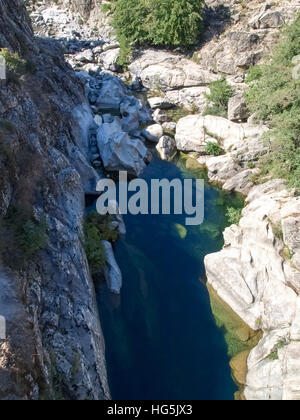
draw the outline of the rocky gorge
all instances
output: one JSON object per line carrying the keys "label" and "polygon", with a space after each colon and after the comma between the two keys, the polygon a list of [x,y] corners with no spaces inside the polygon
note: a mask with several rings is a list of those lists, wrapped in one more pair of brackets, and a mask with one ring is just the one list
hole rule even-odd
{"label": "rocky gorge", "polygon": [[[21,178],[44,179],[36,188],[34,210],[36,220],[46,217],[50,242],[37,262],[19,273],[3,267],[1,276],[5,297],[0,309],[9,321],[9,340],[1,344],[1,390],[3,397],[31,399],[41,398],[45,392],[53,398],[59,394],[72,399],[109,399],[105,362],[103,338],[95,304],[93,286],[81,242],[84,196],[96,195],[96,183],[108,172],[126,170],[133,176],[139,176],[150,162],[154,145],[163,160],[171,160],[180,150],[207,168],[210,182],[222,185],[224,190],[239,192],[247,198],[240,223],[224,230],[224,250],[206,256],[205,263],[208,283],[217,293],[253,331],[262,331],[262,337],[257,345],[245,355],[242,370],[248,370],[240,382],[243,398],[250,400],[281,400],[300,399],[300,320],[299,316],[300,266],[299,226],[300,222],[300,199],[280,180],[271,180],[261,185],[254,185],[257,168],[252,164],[269,151],[261,136],[270,129],[249,114],[244,99],[245,73],[251,65],[262,62],[278,38],[280,26],[293,20],[300,7],[297,1],[283,1],[278,5],[249,1],[246,6],[234,1],[207,1],[207,28],[203,43],[191,58],[182,53],[150,48],[138,51],[125,75],[118,66],[119,46],[110,29],[108,19],[97,2],[61,1],[54,5],[49,2],[27,2],[35,35],[22,2],[1,0],[0,47],[10,49],[34,64],[35,71],[21,76],[21,88],[10,85],[1,87],[0,108],[2,128],[12,140],[14,153],[19,153],[25,145],[34,149],[35,158],[43,162],[42,168],[23,167],[20,161],[10,168],[3,162],[1,215],[6,215],[15,198],[14,194]],[[224,78],[235,91],[229,102],[227,118],[205,115],[211,83]],[[105,276],[111,290],[119,293],[122,275],[114,258],[111,243],[105,243],[109,256]],[[215,144],[223,150],[219,156],[207,155],[207,144]],[[14,378],[21,371],[22,383],[16,388]],[[9,313],[10,302],[16,302],[15,313]],[[17,130],[3,123],[7,120],[12,121]],[[24,339],[28,346],[28,351],[21,344]],[[35,360],[28,358],[28,354],[36,354]]]}

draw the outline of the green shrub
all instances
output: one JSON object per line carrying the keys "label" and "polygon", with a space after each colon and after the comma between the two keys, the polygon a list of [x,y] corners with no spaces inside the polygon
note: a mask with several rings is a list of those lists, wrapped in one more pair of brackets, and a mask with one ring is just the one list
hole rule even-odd
{"label": "green shrub", "polygon": [[0,56],[1,56],[5,59],[5,63],[8,71],[10,71],[19,75],[24,75],[27,71],[27,63],[25,60],[21,59],[17,53],[13,53],[8,50],[9,49],[3,48],[1,49],[0,50]]}
{"label": "green shrub", "polygon": [[178,121],[182,118],[186,117],[186,116],[190,115],[190,111],[182,107],[180,107],[179,106],[167,110],[165,111],[170,121],[178,123]]}
{"label": "green shrub", "polygon": [[285,339],[281,339],[275,346],[274,348],[268,357],[268,359],[274,361],[279,359],[279,357],[278,353],[280,349],[284,348],[287,344],[286,340]]}
{"label": "green shrub", "polygon": [[269,218],[268,220],[271,225],[274,236],[280,240],[282,240],[283,242],[284,236],[281,222],[277,223],[278,224],[273,223]]}
{"label": "green shrub", "polygon": [[129,56],[134,45],[141,45],[145,44],[160,45],[171,47],[178,46],[188,46],[196,43],[202,30],[203,0],[111,0],[109,5],[105,6],[104,10],[108,11],[113,15],[112,23],[121,46],[121,56],[119,60],[119,64],[127,64]]}
{"label": "green shrub", "polygon": [[16,130],[16,126],[11,120],[1,119],[0,120],[0,132],[4,131],[8,131],[10,133],[14,133]]}
{"label": "green shrub", "polygon": [[105,216],[99,214],[95,211],[93,211],[87,216],[86,223],[96,226],[99,231],[102,240],[105,240],[112,243],[117,241],[119,235],[118,230],[118,229],[112,226],[113,217],[109,215],[105,215]]}
{"label": "green shrub", "polygon": [[153,0],[152,2],[148,2],[153,9],[152,16],[152,26],[149,35],[150,41],[155,45],[180,46],[186,46],[195,44],[202,28],[202,23],[203,1],[199,0]]}
{"label": "green shrub", "polygon": [[88,259],[89,265],[92,271],[98,270],[99,268],[103,267],[106,261],[106,255],[104,247],[101,241],[104,240],[111,242],[115,242],[118,238],[118,229],[112,226],[112,216],[102,216],[95,212],[91,212],[87,217],[84,226],[84,236],[85,234],[84,243],[85,251]]}
{"label": "green shrub", "polygon": [[269,360],[274,361],[279,359],[278,352],[279,351],[273,351],[268,357]]}
{"label": "green shrub", "polygon": [[28,220],[24,225],[20,235],[20,244],[23,250],[25,258],[29,258],[37,252],[37,251],[46,247],[48,241],[48,237],[46,233],[46,222],[44,219],[38,223],[32,220]]}
{"label": "green shrub", "polygon": [[242,208],[238,208],[228,207],[226,212],[226,216],[230,224],[234,224],[238,225],[242,216]]}
{"label": "green shrub", "polygon": [[263,72],[262,71],[262,66],[253,66],[253,67],[249,69],[249,72],[246,78],[246,83],[249,83],[258,80],[262,77]]}
{"label": "green shrub", "polygon": [[247,79],[249,86],[246,98],[249,109],[256,114],[258,119],[265,121],[271,128],[270,132],[265,134],[265,141],[267,141],[271,151],[261,159],[260,166],[264,168],[264,175],[268,174],[274,177],[279,177],[284,178],[288,181],[288,185],[295,188],[300,192],[300,155],[299,151],[300,139],[300,79],[296,80],[293,77],[293,71],[294,65],[292,61],[295,56],[299,55],[300,51],[300,14],[294,23],[285,29],[280,42],[274,50],[269,63],[264,65],[252,68],[249,72]]}
{"label": "green shrub", "polygon": [[93,270],[101,268],[105,264],[106,260],[105,250],[103,245],[101,241],[102,239],[99,231],[96,226],[89,223],[87,223],[84,228],[85,240],[84,242],[85,250],[88,260],[90,268]]}
{"label": "green shrub", "polygon": [[210,115],[219,116],[227,118],[228,110],[228,104],[230,97],[234,94],[234,90],[228,83],[225,78],[221,79],[211,83],[209,87],[210,87],[210,94],[206,95],[209,102],[209,104],[206,108],[203,115]]}
{"label": "green shrub", "polygon": [[206,145],[206,150],[205,150],[207,155],[211,155],[218,156],[222,154],[223,152],[222,148],[217,144],[212,142],[208,142]]}
{"label": "green shrub", "polygon": [[2,244],[1,251],[4,261],[8,266],[14,269],[19,269],[23,268],[24,264],[32,259],[38,251],[43,249],[47,246],[48,240],[46,220],[44,218],[38,221],[33,217],[33,211],[25,208],[18,208],[14,207],[9,209],[9,210],[1,225],[2,234],[4,234],[6,239],[5,244]]}

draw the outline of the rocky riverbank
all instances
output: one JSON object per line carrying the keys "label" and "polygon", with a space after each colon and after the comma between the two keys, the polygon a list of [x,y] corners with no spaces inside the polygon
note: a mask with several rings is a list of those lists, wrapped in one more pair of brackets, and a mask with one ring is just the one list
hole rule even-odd
{"label": "rocky riverbank", "polygon": [[247,205],[243,212],[243,216],[238,226],[234,225],[224,231],[225,246],[221,252],[207,256],[205,260],[208,282],[218,294],[253,330],[263,330],[263,337],[259,343],[250,353],[248,360],[248,372],[245,382],[245,398],[251,400],[282,400],[299,399],[299,360],[297,356],[300,350],[299,335],[299,310],[300,268],[299,261],[300,251],[299,242],[300,200],[285,189],[284,183],[280,181],[271,181],[265,184],[252,188],[246,200]]}

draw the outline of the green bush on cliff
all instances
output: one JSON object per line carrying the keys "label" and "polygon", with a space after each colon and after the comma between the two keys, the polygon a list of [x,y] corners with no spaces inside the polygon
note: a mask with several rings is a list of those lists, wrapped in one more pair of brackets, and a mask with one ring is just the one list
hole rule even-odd
{"label": "green bush on cliff", "polygon": [[46,246],[48,241],[48,237],[46,233],[46,221],[43,219],[42,221],[38,222],[32,220],[28,220],[24,225],[19,239],[20,240],[20,244],[23,250],[25,258],[28,258],[33,255],[39,250],[44,249]]}
{"label": "green bush on cliff", "polygon": [[36,70],[34,65],[31,61],[27,61],[21,58],[17,53],[13,53],[6,48],[0,48],[0,57],[4,59],[7,71],[7,76],[10,81],[16,81],[15,78],[20,77],[28,73],[32,73]]}
{"label": "green bush on cliff", "polygon": [[4,58],[7,69],[13,71],[17,73],[24,73],[26,70],[26,62],[19,57],[17,53],[13,53],[9,51],[9,50],[5,48],[1,48],[0,51],[0,56]]}
{"label": "green bush on cliff", "polygon": [[109,10],[112,15],[112,23],[120,43],[121,47],[121,55],[119,64],[123,65],[127,64],[128,56],[133,46],[146,44],[172,47],[179,46],[187,46],[195,44],[198,40],[202,30],[203,0],[111,0],[109,5],[105,5],[105,10]]}
{"label": "green bush on cliff", "polygon": [[111,224],[112,220],[111,216],[102,216],[95,212],[91,212],[87,217],[84,224],[84,244],[85,250],[90,267],[92,271],[98,270],[99,268],[103,267],[106,261],[106,255],[104,247],[101,241],[104,240],[111,242],[115,242],[118,238],[118,229],[114,228]]}
{"label": "green bush on cliff", "polygon": [[84,229],[85,238],[84,242],[85,250],[88,260],[90,268],[94,270],[101,268],[105,264],[106,260],[105,250],[103,245],[101,241],[102,239],[99,231],[95,225],[86,222]]}
{"label": "green bush on cliff", "polygon": [[33,258],[37,252],[43,249],[47,246],[48,240],[46,220],[43,218],[39,221],[34,218],[32,209],[17,207],[11,207],[4,219],[1,220],[1,233],[6,239],[1,248],[1,253],[5,264],[14,269],[19,269],[23,268],[24,264]]}
{"label": "green bush on cliff", "polygon": [[274,177],[281,177],[287,179],[289,186],[300,190],[300,88],[300,69],[297,74],[297,63],[300,63],[297,59],[300,53],[300,14],[294,23],[284,30],[281,40],[275,49],[268,64],[254,67],[250,70],[247,79],[249,87],[246,97],[249,109],[256,114],[259,119],[265,121],[272,130],[264,136],[271,152],[261,159],[262,175],[270,175]]}

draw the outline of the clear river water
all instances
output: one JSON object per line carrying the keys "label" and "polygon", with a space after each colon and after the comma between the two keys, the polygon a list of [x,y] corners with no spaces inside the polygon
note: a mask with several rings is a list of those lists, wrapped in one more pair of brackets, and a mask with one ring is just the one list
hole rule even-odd
{"label": "clear river water", "polygon": [[[97,288],[97,297],[103,331],[105,336],[109,383],[113,400],[232,400],[237,387],[231,376],[228,353],[223,331],[217,327],[212,312],[208,293],[205,283],[204,257],[208,254],[220,250],[223,244],[222,232],[229,223],[226,217],[226,208],[240,205],[240,198],[224,192],[205,181],[205,222],[200,226],[184,227],[186,215],[140,215],[136,216],[128,215],[124,217],[127,229],[127,235],[116,243],[115,248],[116,257],[123,274],[123,285],[121,296],[111,294],[104,283]],[[205,172],[186,159],[181,159],[175,164],[155,159],[145,171],[142,177],[148,182],[153,178],[205,178]]]}

